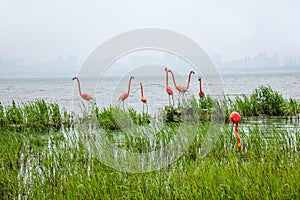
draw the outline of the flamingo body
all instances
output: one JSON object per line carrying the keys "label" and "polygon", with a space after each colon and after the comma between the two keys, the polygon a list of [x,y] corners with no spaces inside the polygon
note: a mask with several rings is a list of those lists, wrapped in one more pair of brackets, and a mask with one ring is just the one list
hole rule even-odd
{"label": "flamingo body", "polygon": [[147,98],[144,96],[142,96],[141,100],[143,103],[147,103]]}
{"label": "flamingo body", "polygon": [[239,122],[241,118],[239,113],[237,112],[233,112],[231,113],[229,118],[231,119],[229,120],[236,124],[239,123]]}
{"label": "flamingo body", "polygon": [[124,94],[120,95],[119,100],[119,101],[123,101],[130,95],[127,93],[122,93]]}
{"label": "flamingo body", "polygon": [[174,93],[171,87],[167,87],[166,90],[166,92],[170,95],[174,95]]}
{"label": "flamingo body", "polygon": [[81,94],[81,97],[84,99],[88,101],[92,99],[93,99],[91,95],[84,93],[85,94]]}
{"label": "flamingo body", "polygon": [[237,139],[237,148],[240,149],[242,148],[242,146],[240,142],[240,137],[238,133],[238,124],[241,118],[239,113],[237,112],[232,112],[230,115],[229,119],[233,122],[234,125],[235,123],[235,132]]}
{"label": "flamingo body", "polygon": [[188,91],[188,88],[185,86],[177,86],[176,88],[180,93],[184,93]]}
{"label": "flamingo body", "polygon": [[201,92],[200,90],[199,95],[200,97],[204,97],[204,92],[203,91]]}

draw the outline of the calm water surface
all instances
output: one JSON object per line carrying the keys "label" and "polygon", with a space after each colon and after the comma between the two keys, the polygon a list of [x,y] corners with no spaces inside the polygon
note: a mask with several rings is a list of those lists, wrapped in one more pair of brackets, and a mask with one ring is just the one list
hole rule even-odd
{"label": "calm water surface", "polygon": [[[61,107],[65,107],[68,110],[77,110],[82,102],[87,103],[79,97],[76,81],[72,81],[72,77],[67,78],[18,78],[0,79],[0,102],[3,104],[10,104],[12,100],[19,102],[24,102],[42,98],[48,102],[57,102]],[[291,98],[300,99],[300,72],[296,73],[271,73],[249,74],[234,74],[222,75],[223,85],[222,91],[228,96],[235,96],[243,94],[249,95],[253,90],[261,85],[270,85],[272,89],[282,93],[285,98]],[[144,89],[144,95],[148,98],[149,112],[154,113],[164,105],[168,105],[168,96],[165,91],[165,79],[164,74],[161,76],[150,76],[136,77],[132,82],[131,90],[129,98],[125,101],[125,107],[131,106],[141,112],[142,108],[141,97],[139,83],[143,81]],[[110,105],[118,105],[118,98],[121,93],[127,92],[127,86],[129,77],[106,77],[101,79],[94,79],[82,78],[81,81],[82,92],[90,94],[95,97],[98,106],[103,107],[107,107]],[[221,90],[214,84],[214,78],[207,78],[203,77],[203,89],[205,93],[213,96]],[[195,95],[198,99],[199,85],[197,74],[192,77],[188,96]],[[186,80],[178,78],[177,85],[186,85]],[[175,90],[170,78],[169,85]],[[175,96],[175,103],[178,103],[178,96]]]}

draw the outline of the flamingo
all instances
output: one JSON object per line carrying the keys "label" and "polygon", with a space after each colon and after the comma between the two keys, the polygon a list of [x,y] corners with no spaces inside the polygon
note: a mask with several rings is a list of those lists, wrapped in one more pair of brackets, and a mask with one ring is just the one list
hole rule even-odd
{"label": "flamingo", "polygon": [[166,74],[166,92],[168,93],[169,97],[169,106],[170,104],[170,96],[172,96],[173,106],[174,104],[174,93],[172,88],[168,86],[168,68],[165,68]]}
{"label": "flamingo", "polygon": [[143,104],[143,114],[144,112],[144,104],[146,104],[147,108],[147,114],[148,112],[148,107],[147,102],[147,98],[144,96],[142,83],[140,83],[141,95],[141,100]]}
{"label": "flamingo", "polygon": [[240,120],[240,118],[241,118],[239,113],[237,112],[232,112],[230,115],[229,119],[233,122],[234,125],[235,123],[235,132],[237,139],[237,148],[240,149],[242,148],[240,141],[240,137],[238,133],[238,124]]}
{"label": "flamingo", "polygon": [[129,95],[130,91],[130,87],[132,79],[134,79],[134,76],[131,76],[129,80],[128,87],[128,92],[126,93],[121,94],[119,98],[119,106],[122,101],[123,103],[123,110],[124,108],[124,102],[127,98]]}
{"label": "flamingo", "polygon": [[202,97],[204,96],[204,91],[202,89],[202,80],[200,76],[199,77],[198,79],[200,83],[200,87],[199,96]]}
{"label": "flamingo", "polygon": [[72,80],[75,80],[76,79],[78,83],[78,88],[80,96],[84,99],[88,101],[92,99],[93,99],[91,95],[84,93],[81,92],[81,88],[79,79],[76,75]]}
{"label": "flamingo", "polygon": [[194,71],[190,71],[188,78],[188,81],[187,86],[176,85],[176,83],[173,72],[171,71],[173,70],[168,70],[168,72],[170,72],[172,76],[173,82],[176,89],[179,93],[180,96],[180,94],[184,95],[185,93],[186,91],[187,93],[190,83],[190,81],[191,75],[195,73]]}

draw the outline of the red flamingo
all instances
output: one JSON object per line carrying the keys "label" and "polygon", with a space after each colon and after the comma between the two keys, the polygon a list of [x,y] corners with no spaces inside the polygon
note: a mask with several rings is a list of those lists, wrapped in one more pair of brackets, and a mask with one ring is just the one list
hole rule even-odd
{"label": "red flamingo", "polygon": [[75,80],[76,79],[78,83],[78,88],[80,96],[84,99],[88,101],[92,99],[93,99],[91,95],[84,93],[82,95],[81,88],[79,79],[76,75],[72,80]]}
{"label": "red flamingo", "polygon": [[134,76],[131,76],[128,83],[128,92],[126,93],[121,94],[119,98],[119,106],[122,101],[123,103],[123,110],[124,108],[124,102],[127,98],[129,95],[130,91],[130,87],[132,79],[134,79]]}
{"label": "red flamingo", "polygon": [[202,89],[202,80],[200,76],[199,77],[198,79],[200,83],[200,87],[199,96],[202,97],[204,96],[204,91]]}
{"label": "red flamingo", "polygon": [[165,68],[166,76],[166,92],[168,93],[169,97],[169,106],[170,104],[170,96],[172,96],[173,106],[174,104],[174,93],[172,88],[168,86],[168,68]]}
{"label": "red flamingo", "polygon": [[190,81],[191,75],[195,73],[194,71],[190,71],[188,78],[188,81],[187,86],[176,85],[176,83],[173,72],[171,71],[173,70],[169,70],[167,71],[171,73],[174,84],[175,87],[178,92],[179,90],[179,96],[180,94],[184,95],[185,93],[186,91],[187,93],[190,83]]}
{"label": "red flamingo", "polygon": [[147,98],[144,96],[142,83],[140,83],[141,95],[141,100],[143,104],[143,114],[144,112],[144,107],[145,103],[147,107],[147,114],[148,112],[148,107],[147,102]]}
{"label": "red flamingo", "polygon": [[230,115],[229,119],[233,122],[234,125],[235,123],[235,132],[237,139],[237,148],[240,149],[242,148],[240,141],[240,137],[238,133],[238,124],[240,120],[240,118],[241,118],[239,113],[237,112],[232,112]]}

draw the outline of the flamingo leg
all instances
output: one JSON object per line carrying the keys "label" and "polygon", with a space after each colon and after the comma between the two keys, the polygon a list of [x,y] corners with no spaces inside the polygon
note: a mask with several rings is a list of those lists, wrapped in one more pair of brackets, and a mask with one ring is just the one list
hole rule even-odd
{"label": "flamingo leg", "polygon": [[236,123],[235,132],[237,139],[237,148],[240,149],[242,148],[240,141],[240,137],[238,133],[238,124],[237,125]]}
{"label": "flamingo leg", "polygon": [[145,104],[146,104],[146,109],[148,114],[148,105],[149,104],[145,103],[143,103],[143,113],[145,113],[144,110]]}
{"label": "flamingo leg", "polygon": [[91,113],[90,112],[90,101],[88,99],[87,104],[87,114]]}
{"label": "flamingo leg", "polygon": [[173,105],[174,107],[174,95],[172,95],[172,99]]}
{"label": "flamingo leg", "polygon": [[235,132],[237,139],[237,145],[238,149],[241,149],[240,137],[237,131]]}
{"label": "flamingo leg", "polygon": [[232,133],[234,124],[233,122],[231,128],[230,141],[230,147],[233,148],[232,142],[233,140],[233,134]]}
{"label": "flamingo leg", "polygon": [[178,98],[178,103],[180,106],[180,99],[181,93],[179,91]]}
{"label": "flamingo leg", "polygon": [[186,104],[188,101],[186,93],[183,93],[182,100],[183,101],[184,100]]}

